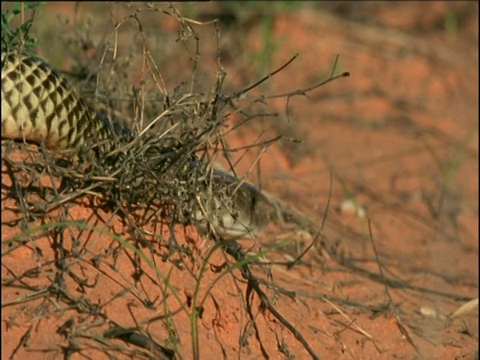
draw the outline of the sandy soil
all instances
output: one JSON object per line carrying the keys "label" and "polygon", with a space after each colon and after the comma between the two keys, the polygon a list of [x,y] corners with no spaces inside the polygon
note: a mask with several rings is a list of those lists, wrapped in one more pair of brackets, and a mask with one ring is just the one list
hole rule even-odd
{"label": "sandy soil", "polygon": [[[229,359],[288,358],[359,359],[478,359],[478,305],[452,316],[461,306],[478,297],[478,6],[476,2],[380,3],[304,3],[292,9],[278,3],[269,7],[191,4],[182,8],[184,16],[206,20],[222,15],[220,46],[229,89],[240,89],[280,66],[298,52],[297,60],[249,94],[279,94],[309,87],[328,77],[336,55],[340,55],[335,73],[347,71],[352,75],[290,99],[274,98],[265,101],[280,117],[259,119],[230,133],[226,138],[232,148],[283,134],[284,138],[268,147],[248,179],[311,219],[311,227],[271,225],[262,237],[239,241],[244,248],[265,251],[264,265],[250,265],[272,307],[293,327],[294,332],[263,304],[243,277],[233,258],[216,248],[212,240],[198,234],[194,228],[175,227],[175,238],[185,251],[165,257],[169,228],[151,223],[152,241],[133,252],[135,233],[127,232],[124,219],[96,207],[94,197],[77,200],[63,210],[57,209],[40,218],[20,220],[18,189],[13,187],[2,155],[2,359],[52,359],[163,358],[158,348],[145,349],[104,335],[109,327],[131,328],[165,347],[176,351],[176,358]],[[75,65],[69,54],[79,44],[64,45],[74,25],[81,29],[102,29],[98,35],[112,32],[112,19],[120,19],[140,6],[49,4],[36,14],[40,45],[49,32],[62,31],[62,42],[51,40],[40,53],[63,70]],[[175,54],[176,24],[169,17],[147,12],[137,12],[167,87],[179,83],[186,61]],[[211,80],[217,51],[212,26],[198,27],[206,60],[199,73]],[[61,215],[74,222],[61,231],[61,224],[44,237],[31,239],[21,246],[11,239],[18,233],[57,221]],[[329,202],[323,234],[297,265],[287,269],[284,263],[298,255],[313,240],[312,226],[319,229]],[[259,150],[236,153],[238,175],[247,174]],[[125,25],[117,41],[142,43],[133,21]],[[83,37],[93,44],[84,55],[96,54],[94,46],[103,39]]]}

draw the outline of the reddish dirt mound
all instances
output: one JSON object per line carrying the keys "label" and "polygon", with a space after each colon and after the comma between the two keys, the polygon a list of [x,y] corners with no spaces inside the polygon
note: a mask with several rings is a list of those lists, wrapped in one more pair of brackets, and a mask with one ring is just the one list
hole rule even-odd
{"label": "reddish dirt mound", "polygon": [[[265,258],[251,267],[277,317],[247,282],[232,257],[217,249],[214,242],[190,228],[175,227],[174,235],[182,251],[167,256],[172,233],[167,225],[151,224],[143,230],[152,237],[148,243],[139,242],[135,232],[126,232],[128,220],[96,207],[95,196],[91,195],[53,211],[39,220],[21,219],[21,196],[13,185],[2,156],[2,358],[20,359],[85,358],[169,358],[158,346],[176,350],[178,358],[238,358],[310,358],[315,354],[322,359],[478,359],[478,305],[459,315],[449,316],[478,294],[478,4],[473,2],[437,3],[309,3],[300,4],[298,9],[235,8],[236,13],[224,4],[207,4],[195,13],[201,19],[223,14],[222,40],[225,69],[232,84],[245,84],[280,66],[298,52],[300,57],[255,91],[270,94],[284,93],[315,84],[328,77],[335,57],[339,55],[336,72],[349,71],[351,76],[290,99],[271,99],[265,101],[284,116],[272,122],[268,117],[232,132],[227,138],[231,146],[241,146],[282,133],[285,138],[269,147],[260,160],[261,186],[290,206],[297,208],[319,228],[329,199],[330,203],[323,235],[301,261],[290,269],[282,263],[295,258],[312,240],[311,227],[273,225],[258,239],[239,242],[245,250],[266,251]],[[74,6],[51,3],[38,11],[37,19],[61,13],[65,23],[82,20],[85,27],[106,23],[95,4]],[[105,332],[114,325],[156,341],[142,348]],[[57,222],[46,237],[30,239],[22,246],[18,234]],[[258,153],[243,153],[237,167],[239,175],[247,172]],[[252,58],[268,60],[268,66],[251,70]],[[143,22],[145,34],[155,31],[155,18]],[[180,62],[161,69],[164,74],[174,74]],[[283,242],[282,249],[269,250]]]}

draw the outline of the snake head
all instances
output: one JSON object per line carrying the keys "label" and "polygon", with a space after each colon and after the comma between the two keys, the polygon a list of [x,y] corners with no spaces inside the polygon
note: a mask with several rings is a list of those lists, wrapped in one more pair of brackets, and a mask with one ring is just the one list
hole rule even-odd
{"label": "snake head", "polygon": [[212,181],[208,189],[204,194],[200,194],[197,198],[199,206],[194,215],[197,225],[202,232],[212,231],[223,238],[231,238],[252,237],[262,232],[272,217],[272,209],[267,200],[260,190],[250,184],[243,181],[220,170],[214,169],[211,177]]}

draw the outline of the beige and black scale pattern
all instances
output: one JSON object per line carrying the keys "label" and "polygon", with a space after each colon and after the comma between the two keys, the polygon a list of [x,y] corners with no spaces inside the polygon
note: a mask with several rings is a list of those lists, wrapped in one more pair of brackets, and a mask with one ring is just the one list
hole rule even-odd
{"label": "beige and black scale pattern", "polygon": [[96,113],[76,92],[69,84],[63,75],[38,58],[25,56],[14,53],[2,53],[1,61],[2,65],[1,85],[2,97],[2,138],[27,141],[39,144],[43,141],[48,148],[59,149],[78,148],[85,145],[99,145],[110,142],[116,137],[112,126],[105,120],[99,117]]}

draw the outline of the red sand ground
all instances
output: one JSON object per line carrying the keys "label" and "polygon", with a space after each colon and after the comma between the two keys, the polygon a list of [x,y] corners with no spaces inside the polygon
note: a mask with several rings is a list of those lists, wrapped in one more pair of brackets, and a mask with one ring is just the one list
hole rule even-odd
{"label": "red sand ground", "polygon": [[[230,144],[247,145],[263,130],[268,134],[285,128],[287,137],[298,139],[301,143],[282,141],[270,147],[261,159],[262,187],[320,223],[331,190],[331,203],[326,222],[326,241],[359,267],[377,275],[380,271],[372,246],[376,246],[384,277],[410,286],[387,286],[371,276],[341,266],[316,247],[307,254],[303,262],[289,270],[280,265],[270,266],[271,278],[265,277],[265,269],[256,269],[254,273],[292,292],[293,296],[263,288],[278,311],[300,332],[320,359],[478,359],[478,307],[455,319],[444,318],[478,294],[478,4],[473,2],[442,3],[309,3],[290,11],[276,10],[269,39],[273,50],[267,71],[280,66],[298,51],[299,58],[260,89],[266,93],[282,93],[311,85],[328,76],[334,57],[339,54],[339,71],[349,71],[352,75],[289,101],[289,120],[276,125],[264,119],[229,135]],[[2,359],[106,358],[102,343],[93,339],[106,329],[100,325],[106,317],[124,327],[142,326],[157,343],[170,347],[169,338],[178,340],[178,358],[192,359],[191,322],[179,303],[145,262],[138,282],[134,280],[135,262],[131,252],[121,251],[111,236],[71,228],[64,239],[67,249],[89,251],[83,261],[71,264],[70,270],[94,286],[78,286],[70,272],[62,272],[51,262],[56,255],[54,235],[13,251],[4,244],[2,262]],[[252,310],[258,330],[258,338],[245,309],[246,285],[237,269],[217,281],[206,298],[198,328],[200,359],[311,358],[305,349],[271,313],[260,308],[258,296],[253,296]],[[252,16],[247,9],[238,9],[239,22],[224,30],[225,68],[231,81],[250,83],[254,75],[248,65],[252,56],[265,48],[260,9]],[[195,292],[200,267],[213,242],[198,235],[194,229],[176,229],[176,239],[193,253],[179,261],[178,254],[166,262],[150,254],[147,247],[141,249],[169,278],[181,301],[188,302]],[[68,208],[68,218],[96,225],[131,241],[134,234],[124,233],[122,220],[95,207],[90,200],[79,200]],[[200,295],[221,275],[226,258],[218,251],[210,258],[200,283]],[[9,180],[2,161],[2,224],[20,215],[11,209],[17,202],[8,197]],[[280,261],[307,245],[310,238],[297,231],[288,247],[266,257]],[[42,289],[61,273],[72,298],[42,296]],[[37,19],[58,14],[72,21],[75,6],[50,3],[37,14]],[[109,353],[115,358],[144,358],[136,347],[112,340],[121,350]],[[286,231],[273,226],[258,241],[268,250]],[[108,25],[109,16],[91,10],[97,5],[81,5],[79,14]],[[341,208],[342,202],[353,198],[366,213],[363,218]],[[162,252],[162,234],[168,237],[168,229],[157,226],[153,248]],[[5,242],[21,230],[3,225],[1,240]],[[246,172],[256,155],[248,154],[238,167],[240,174]],[[285,111],[285,99],[268,101],[279,112]],[[217,4],[198,5],[205,13],[219,11]],[[32,272],[23,283],[11,280],[28,270]],[[367,218],[371,223],[374,242],[369,238]],[[171,315],[169,328],[164,314],[167,308]],[[102,258],[100,266],[91,265],[94,258]],[[98,313],[87,313],[93,304],[98,307]],[[168,81],[173,73],[162,67]],[[64,348],[77,348],[71,355]],[[330,190],[330,171],[333,175],[333,186]],[[78,244],[70,242],[78,234]],[[52,211],[51,220],[60,214]]]}

